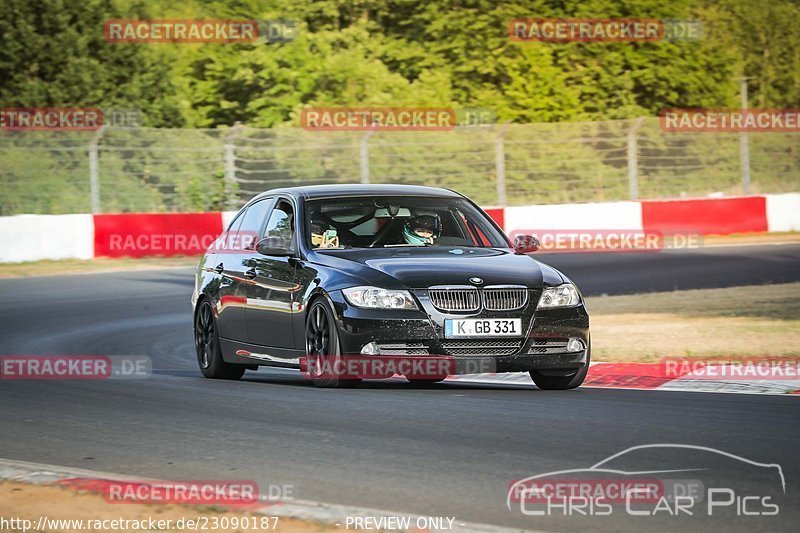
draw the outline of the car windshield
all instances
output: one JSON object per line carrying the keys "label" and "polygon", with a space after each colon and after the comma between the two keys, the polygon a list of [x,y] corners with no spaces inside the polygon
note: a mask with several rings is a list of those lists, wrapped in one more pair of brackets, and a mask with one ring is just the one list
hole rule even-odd
{"label": "car windshield", "polygon": [[480,210],[464,198],[422,197],[418,196],[386,197],[365,196],[361,197],[333,198],[308,201],[306,211],[306,231],[309,246],[316,249],[369,248],[425,246],[502,247],[509,247],[508,242]]}

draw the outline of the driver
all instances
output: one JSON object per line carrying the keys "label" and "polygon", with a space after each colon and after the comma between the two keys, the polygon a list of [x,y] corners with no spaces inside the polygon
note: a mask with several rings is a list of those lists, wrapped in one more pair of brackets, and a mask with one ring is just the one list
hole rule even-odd
{"label": "driver", "polygon": [[311,241],[314,248],[339,248],[339,239],[337,235],[337,231],[328,224],[324,222],[312,220],[310,224],[311,228]]}
{"label": "driver", "polygon": [[403,231],[403,236],[407,244],[418,246],[428,244],[433,244],[435,240],[440,236],[442,227],[441,220],[437,213],[432,215],[417,215],[409,218],[405,223]]}

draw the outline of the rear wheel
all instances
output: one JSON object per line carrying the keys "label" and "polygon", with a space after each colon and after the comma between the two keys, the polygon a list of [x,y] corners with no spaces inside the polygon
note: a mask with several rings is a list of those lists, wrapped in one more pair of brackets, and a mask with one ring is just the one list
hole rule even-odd
{"label": "rear wheel", "polygon": [[360,383],[360,378],[348,376],[343,378],[344,361],[342,357],[338,331],[333,318],[333,312],[326,300],[321,298],[314,301],[309,309],[306,322],[306,341],[307,369],[314,385],[321,387],[351,387]]}
{"label": "rear wheel", "polygon": [[194,332],[197,357],[201,372],[206,378],[219,379],[240,379],[246,370],[245,366],[227,363],[223,360],[216,323],[211,304],[207,299],[201,303],[196,315]]}

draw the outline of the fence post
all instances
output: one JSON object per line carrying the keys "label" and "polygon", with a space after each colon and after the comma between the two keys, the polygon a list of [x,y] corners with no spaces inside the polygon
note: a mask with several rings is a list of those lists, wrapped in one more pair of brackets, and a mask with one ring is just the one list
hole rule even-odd
{"label": "fence post", "polygon": [[509,120],[501,126],[496,135],[495,140],[495,162],[496,186],[497,204],[501,207],[505,207],[507,202],[506,193],[505,157],[504,144],[504,135],[510,124]]}
{"label": "fence post", "polygon": [[375,131],[366,131],[360,140],[360,182],[363,184],[370,184],[369,152],[368,139]]}
{"label": "fence post", "polygon": [[628,132],[627,139],[627,158],[628,170],[629,192],[630,200],[637,200],[639,195],[638,178],[638,144],[637,133],[643,122],[644,117],[636,118]]}
{"label": "fence post", "polygon": [[106,126],[101,126],[93,136],[90,142],[88,151],[89,159],[89,167],[91,206],[92,213],[97,214],[101,213],[99,172],[99,142],[102,136]]}
{"label": "fence post", "polygon": [[235,152],[235,142],[241,129],[241,125],[238,121],[230,130],[225,137],[225,143],[223,147],[224,173],[225,195],[227,208],[232,209],[236,207],[236,175]]}
{"label": "fence post", "polygon": [[[751,182],[750,169],[749,136],[747,130],[740,131],[740,158],[743,193],[750,194],[750,184]],[[741,104],[742,108],[742,114],[745,115],[748,108],[748,96],[747,77],[742,77],[740,80]]]}

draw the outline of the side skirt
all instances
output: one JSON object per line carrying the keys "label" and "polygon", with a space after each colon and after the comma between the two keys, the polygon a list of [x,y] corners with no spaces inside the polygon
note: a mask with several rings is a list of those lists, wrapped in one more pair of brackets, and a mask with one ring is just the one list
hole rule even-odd
{"label": "side skirt", "polygon": [[288,349],[269,347],[245,343],[223,338],[220,338],[220,345],[224,361],[230,363],[237,364],[270,366],[300,369],[299,358],[305,355],[305,350]]}

